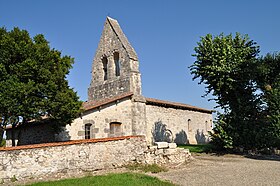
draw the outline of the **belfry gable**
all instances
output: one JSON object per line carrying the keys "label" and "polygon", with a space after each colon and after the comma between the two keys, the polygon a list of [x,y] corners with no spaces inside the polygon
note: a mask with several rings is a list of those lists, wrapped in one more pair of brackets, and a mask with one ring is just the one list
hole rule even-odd
{"label": "belfry gable", "polygon": [[141,93],[141,83],[138,58],[136,53],[123,32],[117,20],[107,17],[104,26],[100,40],[93,60],[92,71],[92,78],[90,86],[88,90],[88,100],[98,100],[119,95],[123,93],[132,92],[135,94],[140,95]]}
{"label": "belfry gable", "polygon": [[129,58],[137,61],[138,57],[134,49],[128,40],[121,28],[117,20],[107,16],[104,26],[100,40],[98,46],[95,56],[95,57],[99,57],[99,53],[102,53],[102,55],[107,55],[107,56],[111,55],[109,53],[114,51],[111,50],[120,50],[120,47],[122,47],[126,53],[126,54]]}
{"label": "belfry gable", "polygon": [[[115,34],[116,34],[123,46],[126,50],[128,54],[131,59],[138,60],[137,54],[136,53],[134,49],[129,42],[127,38],[123,32],[117,20],[113,19],[114,18],[107,17],[106,22],[108,22],[108,23]],[[105,24],[106,26],[106,23]]]}

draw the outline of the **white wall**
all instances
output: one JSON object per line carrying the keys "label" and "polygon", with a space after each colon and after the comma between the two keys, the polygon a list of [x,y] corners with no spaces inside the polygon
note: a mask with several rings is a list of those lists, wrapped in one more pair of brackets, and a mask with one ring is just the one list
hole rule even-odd
{"label": "white wall", "polygon": [[[154,139],[155,136],[160,137],[161,135],[164,139],[165,134],[162,134],[162,130],[166,129],[171,132],[172,136],[167,139],[173,138],[174,141],[179,144],[184,144],[188,143],[192,144],[203,143],[208,142],[208,131],[212,130],[212,114],[194,111],[177,109],[173,108],[168,108],[151,105],[146,105],[147,129],[147,140],[150,142],[155,140],[157,141],[161,139]],[[157,131],[154,130],[157,125]],[[167,136],[171,133],[167,132]],[[189,121],[190,124],[188,124],[188,119]]]}
{"label": "white wall", "polygon": [[75,119],[71,125],[66,125],[66,131],[59,136],[65,136],[65,133],[70,136],[70,140],[84,139],[85,137],[84,133],[85,129],[85,124],[90,123],[92,124],[91,129],[91,134],[92,132],[91,138],[101,138],[110,137],[110,122],[121,122],[122,134],[124,136],[132,135],[132,115],[131,110],[132,104],[130,98],[124,98],[124,99],[109,104],[105,106],[103,106],[99,109],[95,109],[85,112],[81,118]]}

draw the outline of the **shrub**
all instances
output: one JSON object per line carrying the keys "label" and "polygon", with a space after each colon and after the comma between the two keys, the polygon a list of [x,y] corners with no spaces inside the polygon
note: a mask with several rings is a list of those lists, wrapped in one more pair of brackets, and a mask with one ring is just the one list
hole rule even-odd
{"label": "shrub", "polygon": [[220,114],[218,117],[217,123],[216,121],[215,123],[215,127],[213,128],[213,132],[209,132],[211,140],[210,142],[211,146],[211,148],[215,151],[227,151],[232,149],[233,147],[233,141],[232,137],[228,134],[228,126],[226,122],[224,120],[224,115]]}
{"label": "shrub", "polygon": [[6,145],[6,140],[4,138],[0,143],[0,147],[5,147]]}

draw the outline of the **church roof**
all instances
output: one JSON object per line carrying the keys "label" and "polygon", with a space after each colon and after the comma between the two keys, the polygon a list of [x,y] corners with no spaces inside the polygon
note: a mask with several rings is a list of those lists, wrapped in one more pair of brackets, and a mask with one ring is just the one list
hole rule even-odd
{"label": "church roof", "polygon": [[96,101],[95,100],[91,101],[84,102],[82,106],[83,110],[85,111],[97,108],[104,105],[120,100],[124,98],[132,96],[134,94],[131,92],[126,92],[128,93],[124,93],[113,97],[100,100]]}
{"label": "church roof", "polygon": [[[175,102],[168,101],[151,98],[145,98],[147,106],[148,105],[154,105],[164,107],[179,109],[196,111],[201,112],[207,113],[211,113],[214,111],[212,110],[205,109],[203,108],[197,107],[187,104]],[[105,99],[98,101],[93,101],[85,102],[83,103],[83,107],[84,111],[85,111],[97,108],[110,103],[115,102],[124,98],[133,96],[133,94],[132,92],[129,92],[121,94],[120,95]]]}
{"label": "church roof", "polygon": [[186,104],[182,103],[168,101],[162,100],[151,98],[146,98],[146,104],[149,105],[153,105],[166,107],[179,109],[188,110],[197,111],[207,113],[212,113],[213,111],[214,110],[210,110],[202,108],[201,108]]}
{"label": "church roof", "polygon": [[110,25],[112,29],[120,40],[123,46],[126,50],[128,54],[128,55],[131,59],[138,60],[137,54],[136,53],[134,49],[129,42],[127,38],[123,32],[117,20],[113,19],[114,18],[107,17],[107,20]]}

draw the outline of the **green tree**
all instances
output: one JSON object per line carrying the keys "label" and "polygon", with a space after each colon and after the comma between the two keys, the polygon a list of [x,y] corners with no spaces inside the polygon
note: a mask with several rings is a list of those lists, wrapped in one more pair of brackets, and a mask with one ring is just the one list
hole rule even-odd
{"label": "green tree", "polygon": [[0,28],[0,104],[0,112],[1,126],[4,127],[9,124],[14,128],[20,124],[25,124],[31,121],[36,121],[46,117],[51,125],[55,128],[59,128],[59,126],[69,124],[78,114],[81,104],[77,95],[68,85],[68,81],[66,80],[66,76],[74,63],[74,59],[69,56],[62,56],[60,51],[50,48],[48,41],[40,34],[32,38],[27,31],[18,28],[8,31],[4,28]]}
{"label": "green tree", "polygon": [[[258,63],[257,57],[259,52],[259,48],[254,41],[249,39],[247,35],[243,36],[238,33],[234,37],[230,35],[225,36],[222,34],[218,36],[214,37],[210,34],[203,36],[195,49],[196,54],[194,54],[196,60],[190,68],[191,72],[194,76],[193,79],[200,79],[199,83],[206,83],[206,95],[212,93],[216,102],[224,111],[223,121],[218,121],[219,131],[224,130],[225,134],[228,135],[233,142],[233,146],[244,146],[250,148],[255,145],[255,135],[260,130],[257,120],[261,107],[261,103],[259,97],[256,93],[255,78],[255,71],[253,70]],[[224,124],[225,119],[228,123]],[[219,125],[219,123],[223,123],[223,125]]]}
{"label": "green tree", "polygon": [[257,73],[256,80],[258,88],[262,91],[263,111],[262,116],[263,118],[263,122],[265,126],[263,131],[263,135],[258,140],[262,140],[263,144],[266,144],[265,147],[280,147],[280,53],[276,53],[272,54],[267,54],[266,56],[259,58],[259,63],[257,69]]}
{"label": "green tree", "polygon": [[227,132],[232,130],[230,128],[231,126],[227,124],[230,123],[230,117],[227,117],[227,115],[218,113],[217,120],[215,123],[215,127],[213,128],[213,132],[209,134],[211,134],[212,140],[211,142],[213,150],[217,151],[221,151],[231,149],[233,148],[233,140],[232,136]]}

